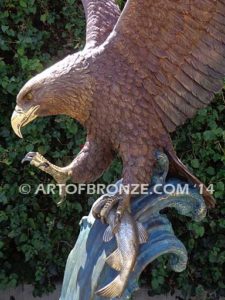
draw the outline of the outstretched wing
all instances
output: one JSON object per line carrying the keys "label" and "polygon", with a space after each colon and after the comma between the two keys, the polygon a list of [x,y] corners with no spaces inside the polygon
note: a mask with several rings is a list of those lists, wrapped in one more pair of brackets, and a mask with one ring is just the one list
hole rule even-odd
{"label": "outstretched wing", "polygon": [[86,18],[86,47],[90,48],[98,46],[102,44],[106,39],[113,29],[120,15],[120,9],[116,4],[114,0],[82,0],[85,12]]}
{"label": "outstretched wing", "polygon": [[153,102],[155,109],[167,130],[171,132],[175,130],[176,126],[180,125],[195,114],[196,110],[209,104],[214,94],[222,89],[225,70],[225,0],[159,0],[155,1],[145,0],[128,0],[128,1],[115,28],[115,34],[110,37],[107,44],[114,44],[113,49],[117,49],[135,69],[143,77],[143,87],[153,96],[148,99]]}

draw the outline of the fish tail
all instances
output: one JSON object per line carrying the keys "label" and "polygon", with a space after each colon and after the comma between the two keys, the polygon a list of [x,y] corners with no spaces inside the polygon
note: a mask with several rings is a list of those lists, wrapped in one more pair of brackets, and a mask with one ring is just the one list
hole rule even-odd
{"label": "fish tail", "polygon": [[120,297],[124,291],[125,286],[123,280],[122,282],[121,277],[119,274],[113,281],[101,289],[96,292],[97,295],[103,297],[111,298],[116,297]]}

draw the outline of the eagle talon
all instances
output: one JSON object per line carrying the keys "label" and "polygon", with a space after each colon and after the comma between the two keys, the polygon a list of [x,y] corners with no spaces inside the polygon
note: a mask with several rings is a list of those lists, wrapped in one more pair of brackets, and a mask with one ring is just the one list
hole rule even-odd
{"label": "eagle talon", "polygon": [[93,205],[92,212],[93,216],[97,219],[100,219],[103,224],[108,223],[107,221],[108,215],[114,206],[118,204],[118,206],[115,218],[115,225],[113,229],[114,234],[118,231],[123,215],[126,210],[129,210],[130,196],[129,194],[125,194],[117,193],[119,194],[111,195],[106,195],[101,197],[98,202]]}
{"label": "eagle talon", "polygon": [[92,215],[93,215],[95,219],[101,219],[101,212],[103,208],[106,203],[106,199],[103,195],[98,201],[93,204],[92,211]]}
{"label": "eagle talon", "polygon": [[103,198],[103,204],[101,208],[100,214],[102,223],[104,224],[107,223],[107,218],[109,214],[109,213],[112,209],[120,200],[118,196],[116,195],[112,196],[108,196],[108,195],[104,197]]}
{"label": "eagle talon", "polygon": [[37,153],[38,152],[29,152],[29,154],[28,152],[24,158],[23,158],[21,162],[22,164],[27,161],[30,162],[31,162]]}
{"label": "eagle talon", "polygon": [[28,153],[27,153],[23,160],[21,162],[23,163],[27,161],[31,163],[30,164],[42,170],[42,171],[46,171],[50,166],[50,164],[42,155],[37,152],[30,152]]}
{"label": "eagle talon", "polygon": [[[70,170],[64,169],[56,166],[52,164],[44,157],[39,153],[37,152],[29,152],[24,158],[22,161],[23,164],[25,161],[29,161],[31,165],[32,165],[47,173],[53,177],[58,184],[65,184],[70,177]],[[64,185],[62,188],[61,197],[62,201],[64,200],[66,195],[65,189]],[[61,203],[60,201],[59,206]]]}
{"label": "eagle talon", "polygon": [[92,210],[92,214],[95,219],[101,219],[100,213],[96,212],[94,208]]}

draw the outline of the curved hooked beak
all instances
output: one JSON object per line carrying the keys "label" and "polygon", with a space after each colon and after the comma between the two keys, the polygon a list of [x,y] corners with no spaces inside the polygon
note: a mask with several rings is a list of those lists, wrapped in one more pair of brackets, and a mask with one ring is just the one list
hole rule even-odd
{"label": "curved hooked beak", "polygon": [[23,127],[32,121],[36,118],[38,117],[37,112],[40,106],[41,105],[37,105],[28,109],[29,110],[25,111],[21,108],[22,107],[16,106],[11,118],[11,125],[13,129],[17,136],[19,136],[20,138],[24,138],[23,137],[21,133],[21,128]]}

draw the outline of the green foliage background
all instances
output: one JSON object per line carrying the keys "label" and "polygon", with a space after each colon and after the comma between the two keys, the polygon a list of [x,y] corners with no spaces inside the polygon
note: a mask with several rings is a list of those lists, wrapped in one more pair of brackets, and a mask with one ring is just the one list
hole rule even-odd
{"label": "green foliage background", "polygon": [[[29,78],[68,54],[80,49],[84,46],[85,23],[82,5],[79,0],[1,0],[0,5],[0,267],[0,289],[12,287],[24,282],[35,284],[34,294],[39,295],[53,290],[55,280],[61,279],[67,256],[75,241],[79,228],[78,224],[81,217],[87,213],[92,199],[87,199],[87,195],[69,197],[63,206],[57,208],[58,195],[20,195],[19,186],[24,183],[29,183],[33,188],[39,183],[48,183],[52,181],[50,177],[29,166],[22,166],[20,161],[28,151],[39,151],[58,165],[68,163],[79,151],[85,139],[85,132],[75,121],[64,117],[46,118],[35,121],[24,130],[25,140],[19,140],[12,131],[10,124],[10,117],[15,105],[16,93]],[[210,211],[204,222],[197,224],[172,212],[171,217],[177,234],[187,247],[190,258],[187,270],[179,275],[166,268],[166,258],[161,258],[145,271],[142,280],[144,284],[148,284],[151,294],[172,291],[176,288],[183,290],[185,298],[194,293],[203,294],[204,290],[212,292],[208,299],[225,292],[225,170],[225,104],[223,95],[216,95],[216,100],[209,108],[201,110],[194,119],[177,131],[173,138],[179,156],[205,184],[213,183],[215,188],[215,196],[218,202],[216,209]],[[120,177],[121,165],[120,160],[115,160],[110,170],[106,172],[100,181],[108,183]]]}

